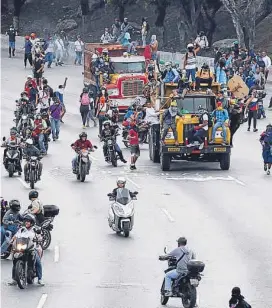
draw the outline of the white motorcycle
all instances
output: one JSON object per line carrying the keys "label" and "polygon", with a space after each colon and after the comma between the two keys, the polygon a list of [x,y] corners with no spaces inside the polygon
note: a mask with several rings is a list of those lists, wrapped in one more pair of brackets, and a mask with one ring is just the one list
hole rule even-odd
{"label": "white motorcycle", "polygon": [[134,223],[134,204],[133,200],[137,200],[137,196],[138,192],[131,193],[127,188],[118,188],[116,198],[111,192],[107,195],[110,201],[113,201],[110,206],[108,216],[108,221],[110,228],[118,234],[123,232],[125,237],[128,237],[131,230],[132,230]]}

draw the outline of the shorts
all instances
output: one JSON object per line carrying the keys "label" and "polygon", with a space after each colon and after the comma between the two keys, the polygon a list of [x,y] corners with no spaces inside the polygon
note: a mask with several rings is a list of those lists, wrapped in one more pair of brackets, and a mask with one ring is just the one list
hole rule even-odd
{"label": "shorts", "polygon": [[38,72],[40,73],[34,72],[34,78],[42,78],[42,73],[40,72]]}
{"label": "shorts", "polygon": [[9,46],[11,49],[15,49],[15,42],[13,42],[9,41]]}
{"label": "shorts", "polygon": [[140,149],[139,145],[131,145],[130,149],[131,153],[131,155],[133,155],[139,157],[140,155]]}

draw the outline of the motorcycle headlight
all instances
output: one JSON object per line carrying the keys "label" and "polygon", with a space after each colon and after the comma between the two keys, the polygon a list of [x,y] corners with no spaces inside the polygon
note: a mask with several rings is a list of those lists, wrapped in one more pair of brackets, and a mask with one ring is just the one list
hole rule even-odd
{"label": "motorcycle headlight", "polygon": [[112,144],[112,140],[108,140],[107,144],[108,142],[108,145],[110,145]]}
{"label": "motorcycle headlight", "polygon": [[17,244],[16,249],[17,251],[21,251],[26,249],[27,248],[27,244]]}

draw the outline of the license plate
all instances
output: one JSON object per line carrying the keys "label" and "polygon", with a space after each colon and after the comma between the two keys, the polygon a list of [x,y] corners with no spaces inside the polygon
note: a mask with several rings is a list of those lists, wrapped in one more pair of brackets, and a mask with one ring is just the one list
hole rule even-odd
{"label": "license plate", "polygon": [[180,152],[180,149],[178,148],[168,148],[168,152]]}
{"label": "license plate", "polygon": [[214,152],[226,152],[226,148],[224,147],[220,147],[218,148],[214,148]]}
{"label": "license plate", "polygon": [[198,279],[190,279],[190,284],[193,286],[198,286],[199,284],[199,283]]}

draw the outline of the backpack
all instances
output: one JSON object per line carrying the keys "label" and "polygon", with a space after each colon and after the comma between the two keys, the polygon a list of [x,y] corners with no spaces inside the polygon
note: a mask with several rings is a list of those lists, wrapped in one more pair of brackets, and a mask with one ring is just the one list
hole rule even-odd
{"label": "backpack", "polygon": [[84,105],[90,105],[90,99],[88,93],[83,93],[81,100],[81,104]]}
{"label": "backpack", "polygon": [[208,116],[208,127],[212,127],[213,125],[212,117],[211,117],[210,113],[206,112],[204,112],[199,118],[199,122],[203,123],[203,117],[206,113]]}

